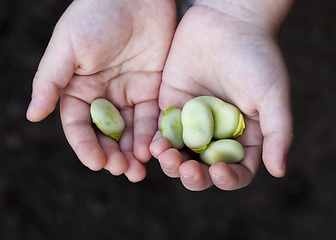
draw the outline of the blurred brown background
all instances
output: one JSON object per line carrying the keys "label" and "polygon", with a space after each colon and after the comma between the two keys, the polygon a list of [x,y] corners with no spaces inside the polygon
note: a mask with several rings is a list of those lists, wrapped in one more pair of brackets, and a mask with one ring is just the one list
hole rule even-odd
{"label": "blurred brown background", "polygon": [[[292,79],[292,94],[295,123],[295,140],[288,161],[288,174],[282,179],[271,178],[262,164],[254,181],[246,188],[231,192],[221,191],[214,187],[202,192],[192,192],[185,189],[178,179],[170,179],[164,175],[155,159],[147,163],[148,177],[140,183],[132,184],[124,176],[114,177],[106,171],[92,172],[81,164],[66,141],[60,122],[58,109],[41,123],[30,123],[25,118],[25,112],[30,99],[32,79],[57,21],[71,1],[45,0],[1,0],[0,5],[0,68],[1,72],[0,103],[1,114],[0,121],[0,240],[33,239],[84,239],[143,239],[147,240],[194,239],[224,239],[263,240],[336,239],[334,226],[336,214],[336,125],[335,45],[336,41],[336,2],[332,0],[317,1],[311,0],[298,0],[284,26],[280,41]],[[188,8],[177,0],[179,10]]]}

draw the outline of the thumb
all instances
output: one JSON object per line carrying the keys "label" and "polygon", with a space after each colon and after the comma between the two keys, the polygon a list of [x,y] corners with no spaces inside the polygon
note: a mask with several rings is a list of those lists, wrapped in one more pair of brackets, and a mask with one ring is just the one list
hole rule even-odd
{"label": "thumb", "polygon": [[76,60],[73,51],[71,41],[62,30],[56,26],[55,30],[47,48],[41,60],[36,74],[33,80],[32,98],[27,111],[27,119],[33,122],[41,121],[53,111],[59,98],[61,90],[65,87],[72,77],[75,70]]}
{"label": "thumb", "polygon": [[293,123],[290,100],[289,87],[284,91],[273,92],[263,99],[262,105],[259,111],[261,130],[264,137],[263,148],[263,159],[265,166],[269,172],[271,174],[276,177],[283,177],[286,171],[286,164],[287,156],[293,141]]}

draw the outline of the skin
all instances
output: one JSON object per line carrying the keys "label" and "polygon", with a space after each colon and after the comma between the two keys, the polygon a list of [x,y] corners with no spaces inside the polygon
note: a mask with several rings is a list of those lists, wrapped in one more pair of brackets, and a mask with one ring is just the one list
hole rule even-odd
{"label": "skin", "polygon": [[290,99],[290,84],[288,72],[278,44],[278,38],[281,27],[294,1],[286,0],[281,1],[269,0],[223,1],[217,0],[211,1],[197,0],[184,16],[177,29],[165,67],[160,90],[159,106],[162,111],[170,106],[181,108],[185,102],[197,96],[208,95],[215,96],[238,107],[244,113],[246,126],[244,134],[236,139],[245,147],[245,158],[237,164],[215,163],[210,167],[204,164],[197,162],[195,156],[189,155],[187,152],[172,150],[166,140],[162,138],[159,130],[151,146],[151,152],[159,161],[163,170],[168,176],[180,178],[185,187],[190,190],[197,191],[206,189],[214,185],[223,190],[232,190],[242,188],[251,182],[257,171],[261,158],[269,173],[276,177],[284,176],[286,169],[286,158],[293,139],[293,128]]}
{"label": "skin", "polygon": [[[151,157],[149,146],[158,126],[159,107],[157,102],[162,73],[176,25],[176,12],[174,0],[106,0],[102,1],[90,0],[76,0],[69,7],[62,16],[57,24],[48,46],[41,61],[33,82],[32,100],[27,113],[27,118],[33,122],[41,121],[54,110],[57,101],[61,96],[60,111],[63,128],[68,141],[83,164],[93,170],[98,170],[105,168],[115,175],[125,174],[131,182],[141,181],[146,175],[146,170],[144,165]],[[126,124],[125,130],[118,143],[114,140],[94,130],[91,119],[89,110],[91,102],[97,98],[106,98],[118,108]]]}

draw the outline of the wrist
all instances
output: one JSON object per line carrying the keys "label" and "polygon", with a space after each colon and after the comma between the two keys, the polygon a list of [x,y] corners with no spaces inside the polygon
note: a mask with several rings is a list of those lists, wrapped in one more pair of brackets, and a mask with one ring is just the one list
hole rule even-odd
{"label": "wrist", "polygon": [[235,21],[242,21],[265,29],[271,32],[276,33],[280,32],[280,30],[295,0],[230,0],[196,0],[194,5],[196,6],[199,5],[212,8],[230,17]]}

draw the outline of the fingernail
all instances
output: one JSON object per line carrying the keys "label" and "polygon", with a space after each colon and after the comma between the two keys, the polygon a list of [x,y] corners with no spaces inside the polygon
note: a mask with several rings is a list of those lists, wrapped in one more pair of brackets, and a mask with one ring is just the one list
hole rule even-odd
{"label": "fingernail", "polygon": [[195,176],[185,175],[187,174],[180,173],[181,178],[186,182],[188,183],[192,183],[195,182]]}
{"label": "fingernail", "polygon": [[217,183],[222,184],[224,183],[225,179],[224,178],[214,174],[211,174],[212,180]]}
{"label": "fingernail", "polygon": [[176,170],[176,167],[175,166],[171,166],[167,165],[161,163],[162,168],[169,172],[172,172]]}
{"label": "fingernail", "polygon": [[28,115],[33,111],[35,104],[35,99],[31,99],[31,101],[28,107],[26,115]]}

